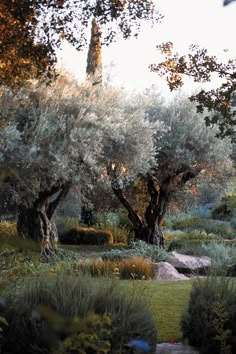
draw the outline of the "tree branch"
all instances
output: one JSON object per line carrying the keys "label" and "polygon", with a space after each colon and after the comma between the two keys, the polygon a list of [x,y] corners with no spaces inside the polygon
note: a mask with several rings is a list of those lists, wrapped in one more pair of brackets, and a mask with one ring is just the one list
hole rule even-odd
{"label": "tree branch", "polygon": [[58,206],[65,198],[68,194],[71,187],[71,183],[66,183],[62,188],[60,192],[56,198],[51,202],[49,204],[47,208],[47,216],[50,221],[54,214],[56,209]]}
{"label": "tree branch", "polygon": [[127,210],[128,212],[128,216],[131,222],[138,227],[143,227],[144,225],[144,221],[132,207],[130,203],[123,193],[124,192],[120,189],[117,189],[112,187],[114,193],[119,200],[122,204]]}

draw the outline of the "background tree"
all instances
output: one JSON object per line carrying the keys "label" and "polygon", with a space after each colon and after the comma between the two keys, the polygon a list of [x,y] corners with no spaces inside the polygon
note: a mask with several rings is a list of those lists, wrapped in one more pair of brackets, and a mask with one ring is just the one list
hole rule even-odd
{"label": "background tree", "polygon": [[127,210],[129,218],[133,225],[137,237],[149,243],[164,245],[164,240],[161,228],[163,219],[172,196],[177,191],[189,181],[197,176],[201,171],[209,166],[215,166],[218,164],[230,163],[229,155],[231,150],[228,141],[218,141],[215,137],[215,131],[205,127],[203,116],[195,111],[195,107],[186,98],[180,97],[176,97],[168,106],[161,106],[160,103],[153,93],[147,98],[146,117],[147,121],[162,121],[168,128],[162,135],[160,139],[156,139],[156,145],[157,151],[155,163],[147,174],[143,174],[143,181],[146,185],[146,189],[149,195],[149,200],[143,215],[139,215],[128,199],[124,189],[115,183],[116,176],[112,175],[113,190],[120,201]]}
{"label": "background tree", "polygon": [[103,44],[108,44],[114,40],[119,32],[125,38],[138,35],[140,25],[144,20],[159,21],[161,17],[155,9],[153,2],[148,0],[142,1],[126,0],[128,1],[113,0],[97,1],[87,0],[80,1],[74,0],[1,0],[0,7],[0,38],[1,48],[0,71],[0,85],[5,85],[15,89],[23,85],[30,79],[46,78],[51,80],[55,74],[54,69],[57,60],[56,53],[56,48],[60,48],[63,41],[66,40],[79,50],[86,45],[86,28],[90,25],[91,19],[95,17],[98,25],[104,27],[103,34],[99,32]]}
{"label": "background tree", "polygon": [[236,60],[229,60],[225,63],[219,62],[215,56],[209,56],[207,49],[201,49],[197,46],[190,46],[190,53],[186,56],[182,56],[177,53],[172,55],[173,45],[169,42],[158,47],[165,56],[165,60],[158,64],[154,64],[150,65],[151,71],[156,72],[162,76],[166,76],[169,87],[171,91],[175,90],[183,85],[183,76],[186,75],[193,78],[193,81],[203,83],[210,82],[213,74],[218,76],[222,81],[221,86],[215,89],[201,89],[198,93],[191,95],[190,100],[196,103],[197,111],[205,114],[205,119],[207,126],[214,125],[218,125],[218,131],[216,136],[222,138],[229,136],[234,143],[236,141],[235,120],[236,111],[235,106],[236,76]]}

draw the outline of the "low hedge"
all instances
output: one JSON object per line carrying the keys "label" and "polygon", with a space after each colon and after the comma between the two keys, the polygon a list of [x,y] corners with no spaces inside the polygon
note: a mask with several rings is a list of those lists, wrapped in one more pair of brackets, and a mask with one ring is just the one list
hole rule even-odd
{"label": "low hedge", "polygon": [[113,242],[113,236],[110,230],[102,230],[93,228],[89,228],[77,227],[73,228],[61,235],[59,239],[61,243],[66,244],[73,244],[77,245],[81,244],[94,245],[103,245],[112,244]]}

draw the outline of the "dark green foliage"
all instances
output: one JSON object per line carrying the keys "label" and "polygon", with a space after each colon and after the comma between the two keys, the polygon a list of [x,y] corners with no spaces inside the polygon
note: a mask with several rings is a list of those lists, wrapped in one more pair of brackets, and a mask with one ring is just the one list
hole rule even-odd
{"label": "dark green foliage", "polygon": [[60,242],[66,244],[78,244],[97,245],[101,245],[112,244],[113,242],[113,238],[112,233],[108,230],[103,230],[91,228],[87,228],[77,227],[78,228],[73,228],[67,232],[64,233],[60,238]]}
{"label": "dark green foliage", "polygon": [[[5,296],[6,301],[3,314],[9,324],[4,334],[3,352],[31,354],[41,353],[48,354],[57,344],[58,339],[63,340],[69,336],[64,326],[66,320],[68,329],[75,318],[84,318],[91,312],[101,316],[105,314],[109,315],[111,319],[111,353],[129,353],[127,345],[130,339],[141,338],[149,342],[149,344],[154,346],[157,341],[156,334],[156,328],[152,316],[140,295],[133,292],[127,294],[126,290],[117,281],[105,278],[96,279],[84,274],[80,273],[76,276],[71,276],[62,273],[56,277],[44,276],[40,278],[21,283],[19,287],[12,287]],[[51,321],[47,321],[37,306],[42,305],[55,313]],[[63,317],[63,321],[59,320]]]}
{"label": "dark green foliage", "polygon": [[234,215],[234,209],[236,209],[236,195],[232,194],[233,195],[228,195],[222,198],[221,202],[216,204],[213,209],[212,212],[212,217],[215,219],[226,220],[230,220]]}
{"label": "dark green foliage", "polygon": [[185,314],[183,315],[181,325],[184,337],[188,339],[190,344],[194,346],[201,347],[201,353],[208,353],[220,354],[225,353],[236,353],[236,288],[232,281],[228,279],[222,278],[207,277],[207,278],[194,281],[190,297],[188,308]]}

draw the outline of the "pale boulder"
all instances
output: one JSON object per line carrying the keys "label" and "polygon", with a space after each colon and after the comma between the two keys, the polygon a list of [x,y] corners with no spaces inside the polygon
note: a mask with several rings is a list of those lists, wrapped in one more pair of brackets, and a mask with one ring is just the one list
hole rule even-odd
{"label": "pale boulder", "polygon": [[165,281],[172,280],[185,280],[189,279],[189,278],[182,274],[178,273],[178,272],[172,265],[167,262],[160,262],[154,264],[154,280],[167,280]]}
{"label": "pale boulder", "polygon": [[167,259],[167,262],[171,264],[178,272],[186,274],[206,274],[209,269],[211,265],[211,260],[209,257],[203,256],[199,257],[195,256],[191,256],[178,253],[174,251],[170,253]]}

